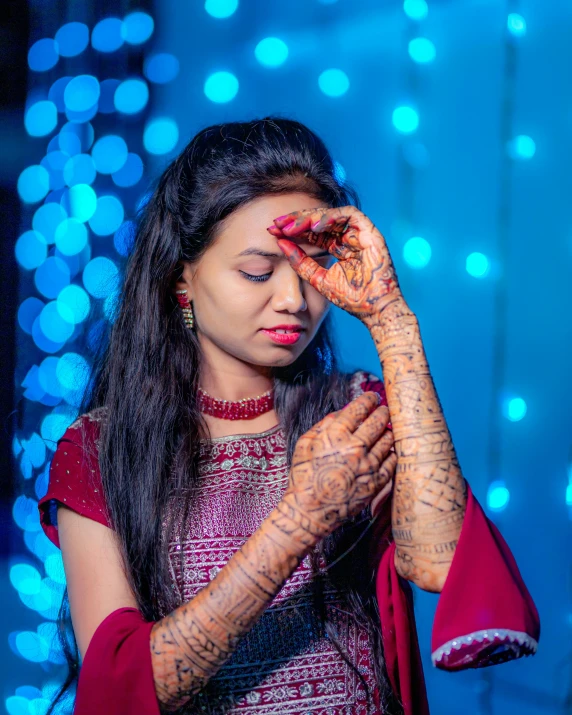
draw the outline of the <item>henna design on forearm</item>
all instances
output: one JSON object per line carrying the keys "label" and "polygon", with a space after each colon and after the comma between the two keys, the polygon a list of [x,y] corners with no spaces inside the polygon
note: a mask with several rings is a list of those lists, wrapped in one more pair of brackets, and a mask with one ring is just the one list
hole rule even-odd
{"label": "henna design on forearm", "polygon": [[180,606],[153,626],[150,641],[154,681],[158,701],[162,712],[175,712],[202,689],[234,652],[243,636],[250,631],[287,580],[318,540],[316,536],[307,531],[302,524],[277,507],[272,511],[259,528],[232,557],[211,582],[190,601]]}
{"label": "henna design on forearm", "polygon": [[[467,485],[462,475],[451,438],[427,363],[416,318],[404,300],[385,239],[370,219],[353,206],[335,208],[319,207],[293,212],[274,219],[274,226],[267,229],[274,236],[296,272],[333,303],[358,318],[369,328],[377,348],[382,367],[398,459],[393,495],[392,524],[396,550],[395,564],[399,574],[426,590],[440,592],[447,576],[466,511]],[[322,268],[291,239],[303,237],[311,243],[326,249],[340,261],[328,269]]]}
{"label": "henna design on forearm", "polygon": [[438,592],[442,590],[459,538],[466,508],[467,488],[427,362],[416,317],[409,309],[403,299],[391,304],[368,324],[380,358],[398,458],[392,506],[392,526],[396,549],[395,565],[399,574],[427,591]]}

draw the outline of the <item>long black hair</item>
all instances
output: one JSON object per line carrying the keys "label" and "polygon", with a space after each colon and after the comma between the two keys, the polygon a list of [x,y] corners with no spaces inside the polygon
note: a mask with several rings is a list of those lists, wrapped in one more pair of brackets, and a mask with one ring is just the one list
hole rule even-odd
{"label": "long black hair", "polygon": [[[105,408],[98,453],[103,489],[110,517],[119,540],[127,576],[141,612],[146,620],[157,620],[180,605],[171,586],[166,547],[173,523],[164,534],[162,524],[171,490],[190,495],[198,473],[200,440],[208,436],[208,428],[197,406],[201,352],[196,333],[186,327],[173,294],[174,282],[180,277],[181,261],[197,261],[215,240],[220,223],[236,209],[261,196],[302,191],[332,207],[361,204],[355,190],[337,177],[335,164],[323,141],[303,123],[275,116],[246,122],[231,122],[203,128],[164,170],[137,216],[134,244],[125,266],[123,285],[110,333],[80,411]],[[391,688],[385,663],[373,572],[366,568],[371,529],[365,533],[369,508],[325,538],[311,554],[314,600],[326,633],[370,694],[366,681],[338,642],[333,625],[327,619],[323,595],[324,577],[318,566],[321,553],[332,567],[326,573],[344,595],[356,619],[368,629],[373,656],[372,663],[383,712],[402,715],[404,709]],[[331,335],[330,313],[322,323],[310,345],[291,365],[272,369],[275,391],[275,408],[286,435],[288,465],[299,437],[327,414],[342,408],[349,400],[349,374],[340,372]],[[67,588],[58,619],[60,637],[69,667],[68,676],[47,715],[79,673],[78,648],[71,628],[71,644],[65,630],[71,625]],[[351,558],[339,557],[359,538]],[[191,506],[189,498],[183,504],[184,524]]]}

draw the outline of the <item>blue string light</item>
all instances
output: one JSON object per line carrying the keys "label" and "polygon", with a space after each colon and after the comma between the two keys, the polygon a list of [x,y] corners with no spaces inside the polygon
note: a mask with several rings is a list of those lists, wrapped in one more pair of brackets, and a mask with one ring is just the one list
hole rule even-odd
{"label": "blue string light", "polygon": [[97,23],[93,29],[91,37],[91,43],[94,49],[104,53],[110,53],[119,49],[124,44],[123,27],[123,22],[118,18],[111,17],[104,19]]}
{"label": "blue string light", "polygon": [[94,234],[104,236],[112,234],[119,229],[123,221],[124,215],[124,209],[120,200],[114,196],[109,195],[107,196],[100,196],[97,201],[96,209],[93,215],[89,220],[89,225]]}
{"label": "blue string light", "polygon": [[53,131],[57,124],[57,108],[54,103],[48,100],[42,100],[31,105],[27,110],[25,116],[25,126],[26,130],[30,136],[37,137],[45,136]]}
{"label": "blue string light", "polygon": [[238,0],[206,0],[204,7],[207,13],[213,17],[219,19],[226,19],[236,12],[238,5]]}
{"label": "blue string light", "polygon": [[144,43],[152,36],[154,29],[154,20],[149,14],[141,11],[136,11],[127,15],[124,19],[121,27],[122,37],[128,44],[135,45],[139,45]]}
{"label": "blue string light", "polygon": [[408,134],[416,131],[419,125],[419,116],[416,110],[409,106],[399,106],[393,111],[392,120],[395,128],[401,133]]}
{"label": "blue string light", "polygon": [[503,404],[503,412],[505,417],[509,420],[514,422],[522,420],[525,416],[527,411],[527,406],[525,400],[519,397],[516,397],[505,400]]}
{"label": "blue string light", "polygon": [[45,72],[53,68],[57,63],[59,59],[58,46],[54,39],[50,38],[44,38],[34,43],[30,48],[28,52],[28,64],[31,70],[38,72]]}
{"label": "blue string light", "polygon": [[100,87],[99,82],[95,76],[91,75],[80,75],[71,79],[66,85],[64,92],[64,102],[67,110],[74,112],[78,112],[90,111],[98,102],[100,94]]}
{"label": "blue string light", "polygon": [[280,66],[287,60],[289,52],[288,47],[284,41],[275,37],[269,37],[260,41],[255,48],[255,56],[259,63],[266,67],[272,68]]}
{"label": "blue string light", "polygon": [[166,117],[156,118],[148,122],[145,127],[143,141],[145,149],[151,154],[159,155],[166,154],[172,151],[177,144],[179,137],[178,126],[174,120]]}
{"label": "blue string light", "polygon": [[418,269],[426,267],[431,258],[431,247],[428,241],[421,237],[412,237],[405,243],[403,251],[403,256],[407,264],[413,268]]}
{"label": "blue string light", "polygon": [[466,260],[466,271],[472,276],[476,278],[483,278],[489,273],[490,267],[488,259],[483,253],[475,252],[469,255]]}
{"label": "blue string light", "polygon": [[536,152],[536,145],[534,141],[530,136],[524,135],[519,135],[508,142],[507,147],[508,154],[512,159],[524,161],[532,159]]}
{"label": "blue string light", "polygon": [[47,259],[47,244],[45,238],[38,231],[30,230],[20,236],[17,241],[15,247],[15,254],[18,262],[25,270],[31,270],[39,267]]}
{"label": "blue string light", "polygon": [[133,186],[139,182],[143,175],[144,167],[143,162],[138,154],[129,152],[124,165],[118,170],[112,173],[113,182],[120,187],[128,187]]}
{"label": "blue string light", "polygon": [[49,174],[45,167],[38,165],[34,165],[26,168],[22,171],[18,179],[17,186],[18,193],[23,202],[30,203],[36,203],[44,198],[47,194],[50,187]]}
{"label": "blue string light", "polygon": [[239,82],[235,75],[226,71],[219,71],[209,76],[206,81],[204,87],[204,92],[208,99],[216,103],[226,103],[234,99],[238,92],[239,88]]}
{"label": "blue string light", "polygon": [[425,19],[428,13],[428,3],[424,0],[404,0],[403,7],[404,11],[410,19],[418,21]]}
{"label": "blue string light", "polygon": [[526,22],[524,18],[519,14],[515,13],[509,13],[507,20],[507,28],[509,32],[513,35],[518,37],[522,36],[526,34]]}
{"label": "blue string light", "polygon": [[510,493],[503,480],[497,480],[490,483],[487,493],[487,505],[490,510],[494,512],[499,512],[504,510],[508,505],[510,498]]}
{"label": "blue string light", "polygon": [[97,140],[93,146],[91,153],[96,170],[101,174],[111,174],[121,169],[127,160],[128,148],[124,138],[118,135],[107,135]]}
{"label": "blue string light", "polygon": [[56,33],[55,38],[59,55],[63,57],[74,57],[80,54],[85,50],[89,43],[89,28],[84,23],[78,22],[69,22],[61,27]]}
{"label": "blue string light", "polygon": [[149,81],[159,84],[164,84],[170,82],[178,75],[180,66],[177,58],[173,55],[169,53],[157,53],[146,58],[144,65],[144,73]]}
{"label": "blue string light", "polygon": [[435,59],[436,53],[435,45],[429,39],[422,37],[418,37],[413,39],[409,42],[408,49],[410,57],[415,61],[421,64],[430,63]]}
{"label": "blue string light", "polygon": [[70,214],[68,215],[82,222],[88,221],[95,212],[97,204],[97,196],[94,189],[87,184],[75,184],[68,189],[62,196],[61,201],[61,206]]}
{"label": "blue string light", "polygon": [[326,95],[332,97],[339,97],[343,95],[348,91],[350,84],[348,76],[342,70],[335,68],[330,68],[321,73],[318,79],[319,89]]}
{"label": "blue string light", "polygon": [[149,91],[146,82],[140,79],[135,78],[126,80],[119,85],[115,91],[114,98],[114,103],[117,111],[127,114],[135,114],[143,110],[147,104],[149,97]]}

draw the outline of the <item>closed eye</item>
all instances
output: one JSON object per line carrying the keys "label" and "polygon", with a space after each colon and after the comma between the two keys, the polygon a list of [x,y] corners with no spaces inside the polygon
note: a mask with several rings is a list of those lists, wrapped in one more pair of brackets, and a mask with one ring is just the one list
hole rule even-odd
{"label": "closed eye", "polygon": [[[252,282],[265,282],[273,274],[270,272],[265,274],[257,275],[248,274],[248,273],[241,270],[238,271],[248,280]],[[327,258],[325,267],[329,267],[326,265],[333,259],[332,263],[336,261],[335,257],[329,254],[325,255],[319,255],[314,258],[319,262]]]}
{"label": "closed eye", "polygon": [[256,275],[249,274],[243,271],[239,271],[246,279],[251,281],[254,282],[264,282],[273,274],[270,272],[266,274],[258,275],[260,276]]}

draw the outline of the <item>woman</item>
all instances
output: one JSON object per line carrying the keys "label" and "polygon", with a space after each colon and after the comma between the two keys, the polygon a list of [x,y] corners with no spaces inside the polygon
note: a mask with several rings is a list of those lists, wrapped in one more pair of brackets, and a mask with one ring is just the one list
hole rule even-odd
{"label": "woman", "polygon": [[[429,713],[409,582],[440,595],[433,629],[432,655],[435,666],[450,670],[488,665],[534,653],[540,632],[538,614],[506,542],[483,512],[462,475],[425,359],[417,322],[403,298],[384,239],[360,209],[356,192],[336,180],[332,159],[322,141],[302,123],[269,116],[262,120],[213,126],[202,130],[167,168],[142,212],[108,346],[80,415],[60,440],[51,465],[49,490],[39,503],[43,531],[62,550],[73,629],[68,687],[80,669],[75,714],[154,715],[160,712],[331,713]],[[364,370],[340,373],[329,334],[329,306],[334,303],[366,324],[378,349],[385,382]],[[68,615],[64,598],[62,624]]]}

